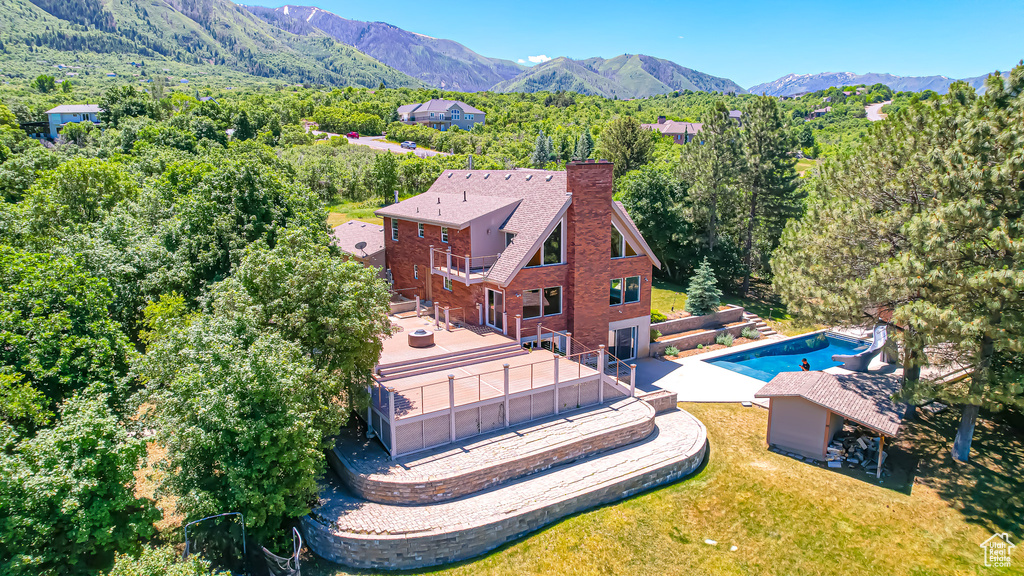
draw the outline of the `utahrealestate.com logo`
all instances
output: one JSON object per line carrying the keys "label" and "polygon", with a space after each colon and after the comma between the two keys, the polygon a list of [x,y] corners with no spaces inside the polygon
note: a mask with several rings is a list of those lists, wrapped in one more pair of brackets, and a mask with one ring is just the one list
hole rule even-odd
{"label": "utahrealestate.com logo", "polygon": [[1015,546],[1010,542],[1009,533],[996,533],[979,545],[985,550],[985,567],[1010,567],[1012,553]]}

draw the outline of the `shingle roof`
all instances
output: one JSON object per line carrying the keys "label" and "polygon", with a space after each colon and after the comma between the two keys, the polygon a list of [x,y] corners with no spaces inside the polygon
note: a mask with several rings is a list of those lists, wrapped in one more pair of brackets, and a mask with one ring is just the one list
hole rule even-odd
{"label": "shingle roof", "polygon": [[741,118],[742,114],[742,112],[738,110],[731,110],[729,113],[729,117],[732,118]]}
{"label": "shingle roof", "polygon": [[61,105],[47,111],[46,114],[55,114],[59,113],[63,114],[86,113],[99,113],[101,110],[97,104],[82,104],[80,105]]}
{"label": "shingle roof", "polygon": [[376,215],[427,223],[461,229],[469,225],[472,220],[501,209],[511,207],[519,202],[518,198],[484,195],[479,194],[473,185],[463,178],[455,182],[455,187],[462,189],[458,191],[452,190],[434,191],[434,187],[424,193],[375,211]]}
{"label": "shingle roof", "polygon": [[[340,250],[358,257],[366,257],[384,249],[385,236],[383,225],[369,223],[356,220],[350,220],[333,228],[333,242]],[[359,243],[366,243],[360,248],[355,248]]]}
{"label": "shingle roof", "polygon": [[662,123],[650,124],[643,124],[642,126],[647,129],[656,130],[666,135],[672,135],[695,134],[703,130],[703,123],[698,123],[684,122],[668,120]]}
{"label": "shingle roof", "polygon": [[755,398],[790,397],[797,396],[824,407],[846,418],[882,434],[894,437],[898,432],[902,418],[907,408],[906,404],[893,402],[890,397],[901,389],[898,378],[886,375],[857,373],[847,374],[833,374],[825,372],[801,372],[781,372],[755,394]]}
{"label": "shingle roof", "polygon": [[424,103],[409,104],[401,106],[397,108],[397,113],[402,114],[410,113],[416,111],[425,111],[429,112],[446,111],[453,106],[457,104],[463,112],[473,114],[485,114],[484,112],[476,108],[461,101],[446,100],[440,99],[432,99]]}

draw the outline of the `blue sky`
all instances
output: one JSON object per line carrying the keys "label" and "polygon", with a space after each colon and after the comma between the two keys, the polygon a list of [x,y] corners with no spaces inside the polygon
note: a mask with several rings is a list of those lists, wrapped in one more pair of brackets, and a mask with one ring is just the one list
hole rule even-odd
{"label": "blue sky", "polygon": [[[841,72],[886,72],[898,75],[978,76],[996,69],[1007,70],[1024,56],[1024,7],[1022,0],[983,1],[979,0],[897,0],[886,3],[830,2],[782,2],[771,0],[737,0],[732,2],[632,0],[628,2],[524,0],[514,2],[464,1],[431,2],[403,0],[298,0],[293,4],[317,6],[349,19],[386,22],[416,33],[455,40],[486,56],[525,61],[531,56],[610,57],[625,53],[640,53],[668,59],[687,67],[734,80],[745,88],[792,73]],[[244,0],[248,3],[274,7],[288,3],[280,0]]]}

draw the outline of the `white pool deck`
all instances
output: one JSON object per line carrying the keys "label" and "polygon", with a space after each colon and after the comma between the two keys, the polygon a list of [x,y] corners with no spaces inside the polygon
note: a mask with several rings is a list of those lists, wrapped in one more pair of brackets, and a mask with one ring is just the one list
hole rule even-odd
{"label": "white pool deck", "polygon": [[[767,383],[762,381],[706,362],[708,360],[794,338],[777,335],[754,342],[675,360],[662,360],[654,358],[637,359],[636,384],[638,389],[647,392],[663,389],[677,393],[679,402],[713,402],[720,403],[749,402],[767,409],[768,399],[754,399],[754,394]],[[876,357],[869,366],[869,373],[900,374],[900,366],[886,364]],[[861,333],[851,330],[827,330],[863,338]],[[850,372],[842,368],[834,367],[825,371],[840,374]],[[798,370],[798,366],[794,365],[794,371]]]}

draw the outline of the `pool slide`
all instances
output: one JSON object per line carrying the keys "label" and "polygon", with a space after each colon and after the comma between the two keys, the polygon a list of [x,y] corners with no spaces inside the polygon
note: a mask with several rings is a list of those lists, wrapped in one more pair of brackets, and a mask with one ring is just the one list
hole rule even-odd
{"label": "pool slide", "polygon": [[866,372],[872,359],[881,352],[887,341],[887,326],[883,324],[879,324],[873,330],[873,341],[870,347],[863,351],[853,355],[833,355],[832,360],[838,362],[843,362],[842,368],[853,371]]}

